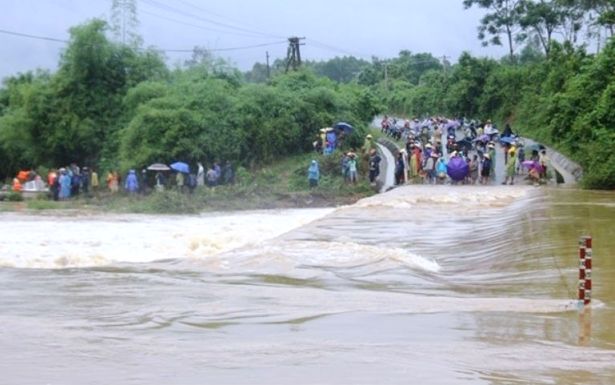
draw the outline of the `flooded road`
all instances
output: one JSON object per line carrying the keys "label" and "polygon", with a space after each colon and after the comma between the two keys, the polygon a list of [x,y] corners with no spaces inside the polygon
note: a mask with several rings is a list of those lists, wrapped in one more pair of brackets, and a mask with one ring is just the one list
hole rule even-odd
{"label": "flooded road", "polygon": [[[41,216],[1,214],[0,228],[0,383],[5,384],[338,384],[347,383],[370,384],[613,384],[615,380],[615,195],[611,193],[515,186],[405,186],[339,209],[265,211],[210,214],[199,216]],[[577,311],[576,292],[578,268],[577,239],[586,233],[594,236],[594,302],[590,312]]]}

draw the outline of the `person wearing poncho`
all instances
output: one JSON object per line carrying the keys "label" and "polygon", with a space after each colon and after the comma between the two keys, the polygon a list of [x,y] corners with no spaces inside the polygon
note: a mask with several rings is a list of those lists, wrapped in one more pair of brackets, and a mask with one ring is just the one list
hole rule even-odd
{"label": "person wearing poncho", "polygon": [[308,169],[308,179],[310,187],[316,187],[318,184],[320,174],[319,172],[319,168],[318,164],[316,160],[312,160],[310,165]]}

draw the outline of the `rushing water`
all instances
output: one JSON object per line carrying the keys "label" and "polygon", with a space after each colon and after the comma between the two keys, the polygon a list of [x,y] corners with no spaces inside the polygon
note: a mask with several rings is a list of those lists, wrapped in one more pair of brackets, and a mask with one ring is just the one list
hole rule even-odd
{"label": "rushing water", "polygon": [[[378,384],[615,384],[615,209],[613,193],[527,187],[407,186],[338,209],[265,211],[183,217],[154,216],[41,216],[1,214],[0,231],[0,384]],[[577,238],[587,233],[594,236],[594,302],[591,311],[580,313],[576,310]]]}

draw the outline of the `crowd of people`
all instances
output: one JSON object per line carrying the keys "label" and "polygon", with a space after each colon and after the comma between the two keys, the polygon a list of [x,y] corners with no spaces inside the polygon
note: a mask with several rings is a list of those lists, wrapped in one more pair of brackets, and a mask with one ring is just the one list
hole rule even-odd
{"label": "crowd of people", "polygon": [[[398,120],[385,115],[380,124],[382,133],[403,144],[395,155],[394,172],[396,185],[412,183],[441,184],[445,183],[480,184],[492,183],[495,178],[496,160],[496,147],[503,151],[505,176],[502,184],[514,184],[516,176],[522,175],[534,183],[540,183],[548,179],[549,160],[544,147],[535,145],[526,150],[522,140],[516,136],[508,123],[501,134],[495,125],[489,120],[483,123],[478,121],[437,117],[424,119]],[[46,180],[50,196],[55,200],[65,200],[83,194],[106,192],[117,193],[122,190],[131,195],[142,194],[171,188],[183,192],[192,192],[198,188],[206,186],[212,188],[219,185],[234,183],[235,175],[231,162],[227,161],[222,166],[215,161],[206,169],[202,163],[197,163],[196,172],[190,173],[187,164],[185,170],[173,170],[164,165],[159,169],[143,168],[139,174],[132,168],[123,179],[117,171],[109,171],[101,183],[96,169],[74,165],[50,170]],[[360,151],[354,149],[341,152],[340,174],[347,183],[356,184],[361,173],[374,185],[379,175],[382,160],[372,135],[368,134]],[[321,129],[313,145],[318,153],[328,156],[342,148],[347,130],[337,127]],[[12,191],[43,190],[46,186],[42,178],[33,171],[21,171],[13,180]],[[318,161],[312,160],[307,170],[309,187],[318,186],[321,175]]]}
{"label": "crowd of people", "polygon": [[505,176],[503,184],[514,184],[515,176],[523,175],[536,184],[546,180],[549,161],[544,146],[532,146],[530,154],[526,154],[526,150],[522,139],[516,136],[508,123],[501,134],[495,125],[489,120],[483,123],[461,119],[450,119],[439,117],[424,119],[404,120],[401,126],[396,119],[385,116],[381,122],[381,132],[396,140],[405,142],[404,147],[398,152],[395,165],[395,184],[412,183],[442,183],[485,184],[490,183],[495,179],[496,159],[496,148],[500,148],[504,154]]}
{"label": "crowd of people", "polygon": [[[525,146],[524,141],[515,135],[508,123],[502,132],[489,120],[483,122],[471,120],[438,117],[423,119],[405,119],[401,121],[385,116],[381,122],[381,132],[398,143],[400,148],[395,155],[394,172],[396,185],[408,183],[443,184],[489,184],[494,183],[497,159],[504,159],[504,172],[502,184],[514,184],[516,176],[521,176],[534,183],[544,183],[548,178],[549,161],[544,147],[539,145]],[[341,173],[347,183],[356,183],[360,172],[366,175],[371,183],[375,183],[380,171],[381,158],[371,135],[367,135],[359,156],[355,150],[342,152]],[[319,139],[314,144],[315,150],[325,155],[329,155],[339,148],[339,137],[334,129],[323,129]],[[320,175],[317,162],[313,160],[308,169],[308,179],[311,186],[317,186]],[[497,151],[503,152],[503,156],[498,156]]]}
{"label": "crowd of people", "polygon": [[[359,178],[359,169],[366,170],[370,183],[375,183],[376,179],[380,172],[380,166],[381,158],[376,150],[376,145],[371,134],[367,134],[359,155],[354,148],[348,151],[343,151],[341,157],[340,171],[343,178],[347,183],[356,184]],[[318,153],[327,156],[332,155],[336,150],[341,149],[345,138],[346,132],[340,129],[324,128],[320,132],[317,138],[313,143],[314,150]],[[308,181],[311,188],[317,186],[320,178],[319,166],[317,160],[312,160],[308,169]]]}
{"label": "crowd of people", "polygon": [[159,169],[149,170],[145,167],[139,174],[133,169],[128,171],[123,179],[117,171],[113,170],[108,171],[105,179],[101,181],[97,170],[86,166],[80,167],[74,163],[66,167],[49,170],[45,181],[34,170],[21,171],[16,175],[12,182],[11,190],[15,192],[31,191],[42,192],[47,191],[52,200],[65,200],[82,195],[87,196],[104,192],[114,194],[123,191],[130,195],[147,194],[153,191],[162,191],[166,189],[175,189],[179,191],[192,193],[195,189],[206,186],[212,188],[219,185],[233,184],[235,180],[235,173],[231,163],[227,160],[223,166],[214,161],[207,170],[200,161],[197,165],[197,169],[195,173],[176,171],[164,165],[165,169]]}

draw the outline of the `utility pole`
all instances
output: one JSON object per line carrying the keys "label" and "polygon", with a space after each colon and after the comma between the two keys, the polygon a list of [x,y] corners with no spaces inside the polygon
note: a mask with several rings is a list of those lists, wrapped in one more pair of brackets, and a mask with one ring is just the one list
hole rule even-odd
{"label": "utility pole", "polygon": [[128,44],[129,46],[138,47],[142,41],[142,40],[137,31],[139,23],[137,12],[137,0],[111,0],[111,13],[110,22],[111,30],[115,37],[116,41],[120,42],[124,45]]}
{"label": "utility pole", "polygon": [[286,73],[292,67],[293,70],[297,70],[301,65],[300,46],[305,44],[299,42],[305,39],[305,37],[288,37],[289,45],[287,52],[286,65]]}
{"label": "utility pole", "polygon": [[266,61],[267,77],[269,80],[270,76],[270,71],[269,54],[267,50],[266,52]]}
{"label": "utility pole", "polygon": [[448,62],[448,57],[445,55],[443,55],[442,58],[442,63],[444,71],[444,74],[447,75],[448,73],[448,68],[450,65],[449,60]]}
{"label": "utility pole", "polygon": [[384,62],[384,75],[385,89],[388,90],[388,63],[386,62]]}

